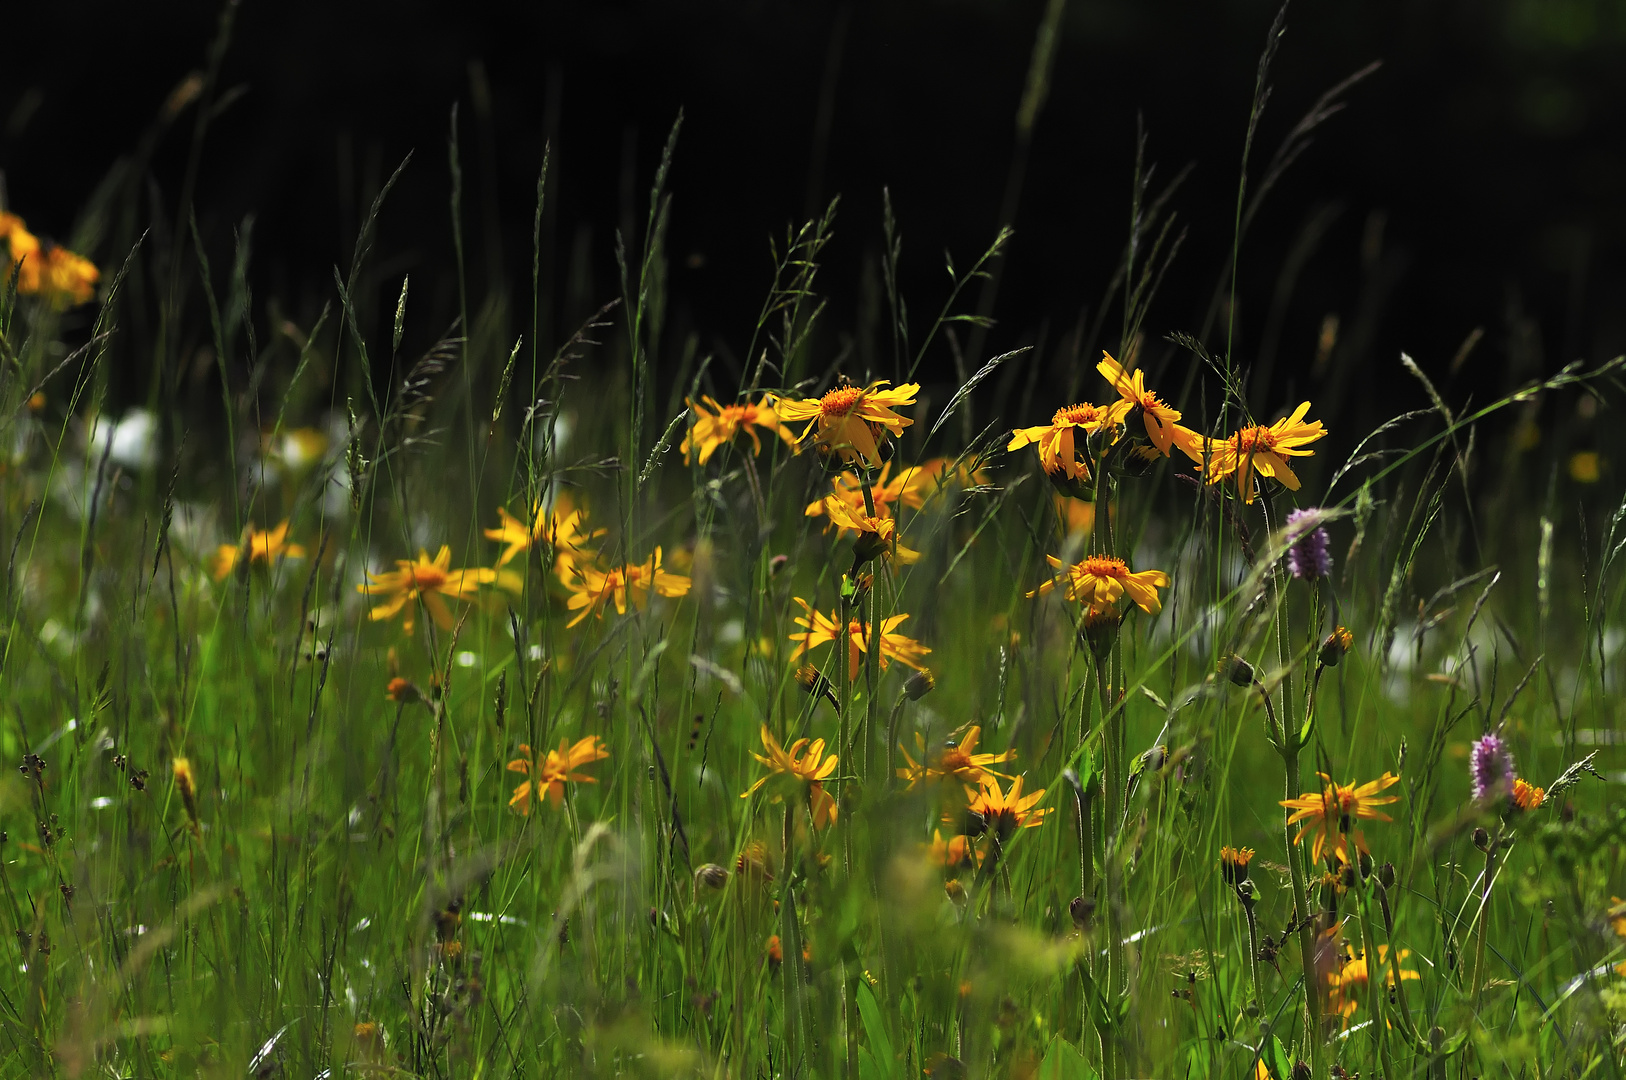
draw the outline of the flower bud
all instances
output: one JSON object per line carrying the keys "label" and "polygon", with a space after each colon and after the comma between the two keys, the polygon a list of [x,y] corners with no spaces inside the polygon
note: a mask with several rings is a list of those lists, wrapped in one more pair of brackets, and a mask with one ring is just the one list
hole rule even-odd
{"label": "flower bud", "polygon": [[1387,889],[1392,889],[1396,881],[1396,872],[1393,862],[1386,862],[1378,868],[1378,879],[1383,886]]}
{"label": "flower bud", "polygon": [[1490,839],[1487,830],[1482,827],[1476,827],[1472,835],[1474,846],[1479,850],[1483,852],[1488,850]]}
{"label": "flower bud", "polygon": [[728,871],[723,866],[713,863],[704,863],[694,871],[694,875],[696,886],[703,886],[710,889],[717,890],[723,888],[727,881]]}
{"label": "flower bud", "polygon": [[1092,607],[1086,610],[1080,628],[1080,635],[1093,654],[1098,657],[1105,656],[1116,642],[1123,616],[1115,609],[1110,607],[1096,609]]}
{"label": "flower bud", "polygon": [[912,673],[905,682],[905,693],[911,701],[919,701],[935,689],[935,678],[931,671],[923,668]]}
{"label": "flower bud", "polygon": [[1254,667],[1247,661],[1240,656],[1232,655],[1221,660],[1218,669],[1219,674],[1235,685],[1246,688],[1251,687],[1257,682],[1257,677]]}
{"label": "flower bud", "polygon": [[1075,928],[1081,931],[1088,931],[1093,923],[1096,909],[1096,903],[1094,899],[1082,896],[1071,899],[1069,906],[1069,911]]}
{"label": "flower bud", "polygon": [[1339,625],[1322,642],[1318,655],[1318,662],[1325,667],[1336,667],[1353,645],[1353,633],[1344,627]]}

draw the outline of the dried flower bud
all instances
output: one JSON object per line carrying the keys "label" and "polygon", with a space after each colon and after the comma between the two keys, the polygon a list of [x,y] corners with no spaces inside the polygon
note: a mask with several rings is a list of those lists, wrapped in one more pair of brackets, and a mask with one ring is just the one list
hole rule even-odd
{"label": "dried flower bud", "polygon": [[935,678],[931,671],[923,668],[912,673],[905,682],[905,693],[911,701],[919,701],[936,688]]}
{"label": "dried flower bud", "polygon": [[1247,661],[1240,656],[1232,655],[1221,660],[1218,667],[1218,673],[1232,683],[1241,687],[1251,687],[1257,682],[1257,677],[1254,667]]}
{"label": "dried flower bud", "polygon": [[715,890],[723,889],[727,881],[728,873],[726,868],[718,864],[712,863],[705,863],[698,867],[694,873],[695,882],[697,887],[702,886]]}
{"label": "dried flower bud", "polygon": [[1475,847],[1482,852],[1487,851],[1490,841],[1489,835],[1486,829],[1482,827],[1476,827],[1472,835],[1473,842]]}

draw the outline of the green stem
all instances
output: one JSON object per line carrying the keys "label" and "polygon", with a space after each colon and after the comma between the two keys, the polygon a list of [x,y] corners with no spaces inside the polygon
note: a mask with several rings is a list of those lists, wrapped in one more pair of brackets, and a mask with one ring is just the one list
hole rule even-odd
{"label": "green stem", "polygon": [[[1311,924],[1304,870],[1299,852],[1295,851],[1291,826],[1286,823],[1292,813],[1291,808],[1284,808],[1284,835],[1292,886],[1294,918],[1300,945],[1304,1005],[1307,1024],[1307,1041],[1311,1050],[1313,1075],[1319,1078],[1326,1075],[1323,1066],[1323,1047],[1320,1000],[1316,974],[1315,951],[1315,930]],[[1291,800],[1299,795],[1298,747],[1292,739],[1282,742],[1286,797]]]}
{"label": "green stem", "polygon": [[1485,956],[1490,909],[1490,895],[1495,869],[1496,855],[1500,836],[1487,843],[1484,876],[1481,892],[1481,903],[1479,911],[1471,992],[1472,1009],[1477,1013],[1481,1000],[1485,978]]}

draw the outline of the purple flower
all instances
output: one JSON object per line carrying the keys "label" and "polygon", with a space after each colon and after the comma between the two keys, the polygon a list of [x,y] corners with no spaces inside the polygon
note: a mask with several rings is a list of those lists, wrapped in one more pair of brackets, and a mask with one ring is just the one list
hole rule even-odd
{"label": "purple flower", "polygon": [[1479,800],[1504,796],[1512,792],[1515,778],[1514,765],[1511,753],[1505,742],[1493,734],[1488,734],[1473,743],[1470,756],[1470,767],[1474,799]]}
{"label": "purple flower", "polygon": [[1286,521],[1287,536],[1291,545],[1287,552],[1288,567],[1294,578],[1313,580],[1330,576],[1332,569],[1332,560],[1329,549],[1330,539],[1326,529],[1318,525],[1319,513],[1314,510],[1294,510],[1288,514]]}

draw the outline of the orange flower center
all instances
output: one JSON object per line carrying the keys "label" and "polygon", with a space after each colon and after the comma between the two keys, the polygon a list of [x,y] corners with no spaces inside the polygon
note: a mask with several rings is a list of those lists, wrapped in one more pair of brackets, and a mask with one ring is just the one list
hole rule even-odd
{"label": "orange flower center", "polygon": [[827,392],[820,400],[820,418],[831,419],[843,418],[860,403],[864,395],[862,387],[844,386]]}
{"label": "orange flower center", "polygon": [[1263,426],[1254,426],[1240,431],[1236,436],[1238,452],[1242,454],[1253,452],[1269,452],[1275,450],[1276,436],[1271,428]]}
{"label": "orange flower center", "polygon": [[421,591],[436,591],[446,584],[448,577],[447,573],[438,567],[430,565],[417,565],[412,568],[412,576],[414,585]]}
{"label": "orange flower center", "polygon": [[1107,411],[1093,404],[1083,403],[1057,410],[1053,417],[1053,426],[1094,424],[1102,421],[1107,415]]}
{"label": "orange flower center", "polygon": [[1128,575],[1128,566],[1121,560],[1113,557],[1101,556],[1092,556],[1084,560],[1080,567],[1082,573],[1097,577],[1122,577]]}

